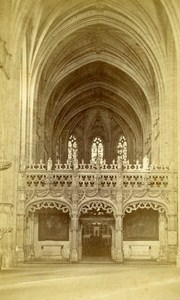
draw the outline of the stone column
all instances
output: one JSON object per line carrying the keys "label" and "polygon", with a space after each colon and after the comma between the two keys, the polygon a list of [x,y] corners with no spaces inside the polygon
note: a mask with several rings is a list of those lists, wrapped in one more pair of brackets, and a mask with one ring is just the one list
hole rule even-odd
{"label": "stone column", "polygon": [[111,227],[112,236],[111,247],[111,258],[114,260],[116,260],[115,249],[115,229],[113,225]]}
{"label": "stone column", "polygon": [[3,269],[7,269],[11,267],[12,265],[12,235],[11,231],[7,230],[6,234],[5,235],[3,240],[4,244],[4,248],[2,260],[2,267]]}
{"label": "stone column", "polygon": [[[23,262],[24,260],[24,224],[25,226],[24,221],[25,220],[24,215],[25,208],[24,206],[26,198],[25,187],[25,173],[21,171],[18,175],[18,192],[17,196],[18,198],[18,202],[16,208],[16,250],[16,256],[17,262]],[[22,168],[26,166],[21,165],[21,169]]]}
{"label": "stone column", "polygon": [[24,261],[27,261],[28,260],[29,250],[29,218],[26,214],[24,217],[24,225],[23,240],[24,257]]}
{"label": "stone column", "polygon": [[[180,267],[180,207],[178,210],[178,246],[176,260],[176,266],[179,267]],[[180,201],[179,198],[178,201]],[[179,204],[178,206],[180,206]]]}
{"label": "stone column", "polygon": [[78,214],[77,210],[78,204],[78,194],[77,190],[78,182],[78,174],[77,170],[74,170],[73,173],[73,180],[72,188],[73,186],[72,199],[72,204],[71,223],[71,248],[70,257],[70,261],[75,262],[79,261],[78,260],[78,243],[79,242],[78,235],[78,228],[79,230],[78,221]]}
{"label": "stone column", "polygon": [[177,216],[174,214],[169,214],[168,217],[168,261],[170,261],[174,262],[176,260],[177,246]]}
{"label": "stone column", "polygon": [[13,264],[13,238],[13,232],[14,234],[13,227],[13,220],[14,222],[13,213],[13,205],[12,205],[8,203],[0,203],[0,237],[1,251],[0,255],[1,259],[2,267],[4,269],[11,267]]}
{"label": "stone column", "polygon": [[79,232],[78,236],[79,238],[78,245],[79,247],[78,246],[79,252],[78,250],[79,258],[80,260],[82,257],[82,225],[80,225],[79,228]]}
{"label": "stone column", "polygon": [[167,258],[167,228],[166,228],[167,226],[165,218],[165,214],[163,213],[159,213],[159,239],[160,243],[159,256],[159,260],[166,260]]}
{"label": "stone column", "polygon": [[27,259],[30,260],[34,259],[35,255],[34,250],[34,213],[30,213],[30,214],[28,218],[28,224],[27,241]]}
{"label": "stone column", "polygon": [[[180,76],[180,55],[178,54],[177,57],[177,122],[177,130],[178,156],[177,173],[178,171],[178,180],[177,185],[178,189],[177,202],[178,210],[177,214],[178,220],[178,226],[177,230],[178,234],[178,250],[176,259],[176,263],[177,267],[180,267],[180,139],[178,138],[180,135],[180,88],[179,84]],[[178,34],[179,30],[178,28],[179,28],[180,21],[178,15],[178,9],[177,11],[177,15],[176,20],[174,17],[174,22],[177,22],[178,26],[176,28],[176,25],[174,26],[177,32],[176,33],[178,49],[178,52],[179,54],[180,44],[180,38]],[[178,3],[177,1],[177,5],[178,7]]]}
{"label": "stone column", "polygon": [[115,258],[116,262],[123,262],[123,244],[122,227],[122,216],[123,215],[119,214],[115,216],[115,244],[116,256]]}
{"label": "stone column", "polygon": [[77,262],[78,260],[78,218],[77,213],[72,213],[71,218],[71,244],[70,261],[73,262]]}
{"label": "stone column", "polygon": [[123,262],[123,243],[122,226],[123,222],[122,205],[123,201],[122,194],[122,166],[120,163],[117,176],[117,192],[116,199],[117,205],[116,203],[117,208],[117,212],[114,217],[115,217],[115,253],[116,257],[115,258],[116,262]]}
{"label": "stone column", "polygon": [[12,237],[10,237],[10,236],[12,229],[13,228],[0,228],[0,269],[6,269],[12,266]]}
{"label": "stone column", "polygon": [[24,240],[23,242],[24,234],[23,235],[24,227],[24,214],[18,214],[17,217],[17,228],[16,239],[17,237],[16,244],[16,250],[17,258],[17,262],[23,262],[24,260]]}

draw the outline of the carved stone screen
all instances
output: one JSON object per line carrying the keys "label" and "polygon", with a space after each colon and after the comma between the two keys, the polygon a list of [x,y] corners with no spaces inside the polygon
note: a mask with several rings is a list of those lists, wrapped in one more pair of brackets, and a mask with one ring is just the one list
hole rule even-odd
{"label": "carved stone screen", "polygon": [[69,215],[58,211],[59,210],[53,209],[42,209],[38,214],[38,240],[41,241],[51,240],[54,241],[68,241],[69,239]]}
{"label": "carved stone screen", "polygon": [[158,211],[154,211],[153,209],[139,209],[130,213],[126,213],[124,217],[123,224],[123,239],[126,241],[130,240],[133,241],[145,241],[149,240],[153,241],[159,239],[159,215]]}

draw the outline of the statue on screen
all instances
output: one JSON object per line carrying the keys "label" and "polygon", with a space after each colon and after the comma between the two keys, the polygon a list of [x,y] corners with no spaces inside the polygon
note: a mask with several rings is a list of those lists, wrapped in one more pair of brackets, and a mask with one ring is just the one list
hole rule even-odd
{"label": "statue on screen", "polygon": [[119,155],[117,161],[117,166],[119,170],[122,170],[122,161]]}
{"label": "statue on screen", "polygon": [[49,156],[49,158],[47,162],[47,170],[50,171],[51,171],[52,167],[52,160]]}
{"label": "statue on screen", "polygon": [[78,159],[75,157],[73,160],[73,166],[74,170],[77,170],[78,168]]}

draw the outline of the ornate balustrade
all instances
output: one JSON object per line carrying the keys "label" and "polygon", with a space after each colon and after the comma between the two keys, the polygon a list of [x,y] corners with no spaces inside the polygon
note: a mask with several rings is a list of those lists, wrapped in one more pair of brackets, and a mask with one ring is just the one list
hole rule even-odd
{"label": "ornate balustrade", "polygon": [[26,177],[26,188],[34,189],[40,189],[49,187],[59,189],[66,188],[70,188],[72,187],[72,183],[73,173],[59,173],[52,171],[52,173],[48,173],[45,171],[43,172],[38,170],[34,171],[33,169],[33,172],[28,172],[27,170]]}
{"label": "ornate balustrade", "polygon": [[25,183],[26,189],[44,189],[48,188],[55,189],[73,189],[75,184],[78,189],[110,189],[108,188],[114,189],[120,186],[124,189],[135,188],[135,189],[146,188],[165,189],[169,187],[171,173],[168,167],[160,167],[153,164],[145,168],[137,161],[135,165],[133,165],[128,162],[122,166],[122,165],[113,161],[112,164],[106,164],[105,161],[100,164],[85,164],[83,161],[79,164],[74,165],[70,164],[62,164],[58,161],[53,167],[52,160],[46,165],[41,161],[37,164],[31,163],[21,170],[25,172]]}
{"label": "ornate balustrade", "polygon": [[141,188],[145,187],[152,188],[167,188],[169,185],[169,174],[166,173],[168,172],[159,172],[158,174],[153,172],[145,173],[141,174],[141,173],[138,174],[123,172],[123,187],[126,188],[132,187],[133,188]]}
{"label": "ornate balustrade", "polygon": [[[133,243],[133,241],[124,241],[125,245],[124,252],[126,257],[151,258],[151,247],[159,252],[159,245],[163,245],[168,242],[167,249],[172,251],[172,258],[176,250],[176,241],[177,207],[176,198],[177,174],[172,170],[167,167],[146,164],[142,165],[137,161],[134,165],[128,162],[123,165],[120,162],[108,164],[104,161],[96,164],[90,163],[78,162],[62,164],[59,161],[54,165],[50,159],[46,165],[42,160],[37,164],[31,163],[20,169],[18,196],[19,202],[19,216],[22,217],[22,223],[25,214],[28,225],[32,233],[29,239],[32,244],[32,238],[34,230],[34,220],[37,220],[37,212],[43,209],[56,209],[64,213],[69,213],[71,220],[70,224],[71,232],[71,258],[76,262],[78,258],[77,249],[77,240],[79,240],[79,221],[92,218],[101,222],[103,217],[114,227],[114,239],[113,243],[116,245],[114,258],[122,262],[122,230],[124,230],[123,219],[129,214],[139,209],[155,210],[159,212],[159,230],[160,234],[159,239],[155,245],[150,242]],[[34,254],[29,245],[30,256]],[[162,233],[162,226],[167,229]],[[43,249],[42,256],[45,253]]]}

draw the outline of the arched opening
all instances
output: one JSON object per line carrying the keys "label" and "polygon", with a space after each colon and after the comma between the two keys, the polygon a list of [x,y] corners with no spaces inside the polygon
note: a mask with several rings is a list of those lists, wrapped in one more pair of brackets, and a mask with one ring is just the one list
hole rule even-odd
{"label": "arched opening", "polygon": [[86,223],[84,219],[82,223],[83,224],[82,239],[82,256],[85,257],[93,256],[94,257],[100,256],[104,257],[105,256],[110,257],[111,249],[111,241],[112,237],[111,226],[106,219],[96,221],[92,219],[93,220],[86,220]]}
{"label": "arched opening", "polygon": [[117,146],[117,157],[118,161],[119,159],[123,162],[122,163],[127,161],[127,141],[124,135],[121,135],[119,138]]}
{"label": "arched opening", "polygon": [[[17,134],[13,141],[20,141],[20,147],[14,142],[15,148],[21,151],[21,158],[29,162],[46,161],[50,156],[55,166],[54,158],[61,159],[62,164],[77,158],[77,147],[73,147],[77,141],[78,148],[78,161],[84,160],[87,166],[92,157],[91,148],[92,139],[99,137],[103,144],[101,156],[109,164],[116,160],[118,155],[122,160],[130,159],[130,165],[136,161],[136,170],[129,169],[129,174],[123,175],[124,170],[119,168],[117,177],[104,165],[107,181],[100,183],[101,177],[96,176],[99,168],[92,168],[88,174],[87,170],[80,171],[81,178],[88,178],[87,185],[81,190],[76,189],[78,185],[76,180],[78,176],[73,178],[73,173],[78,174],[76,167],[64,169],[64,174],[60,174],[61,167],[51,169],[52,175],[48,169],[48,177],[44,177],[45,169],[41,174],[34,177],[35,190],[40,179],[45,190],[47,183],[44,179],[59,178],[53,187],[57,195],[63,191],[69,202],[78,203],[78,194],[86,193],[85,188],[89,189],[92,193],[113,185],[121,190],[120,185],[124,175],[132,183],[132,187],[123,188],[122,194],[113,195],[113,201],[121,212],[124,203],[118,204],[119,199],[124,199],[127,195],[132,203],[139,182],[145,174],[137,174],[140,170],[140,165],[146,153],[150,159],[150,164],[161,162],[162,164],[171,162],[173,156],[176,160],[177,154],[173,147],[176,134],[174,117],[176,110],[175,102],[176,96],[174,78],[171,74],[176,74],[174,64],[175,58],[173,34],[163,6],[155,1],[128,1],[127,5],[113,1],[100,3],[94,0],[90,3],[72,1],[71,5],[63,6],[55,1],[49,1],[48,10],[44,2],[40,3],[41,13],[34,7],[32,13],[28,8],[23,10],[27,15],[22,44],[18,45],[18,57],[22,59],[22,63],[18,61],[21,72],[21,82],[15,89],[18,96],[18,86],[21,86],[20,94],[18,108],[17,115],[22,117],[21,126],[15,126]],[[92,222],[82,225],[85,233],[92,232],[89,228],[94,221],[92,233],[96,236],[103,232],[110,232],[111,249],[113,245],[113,223],[108,223],[109,214],[105,211],[105,223],[94,214]],[[173,207],[171,213],[176,215],[177,205],[172,206],[174,199],[173,192],[162,201]],[[120,222],[116,222],[117,228],[116,242],[122,241],[122,231]],[[170,230],[171,242],[173,247],[176,225],[175,221]],[[139,240],[125,240],[124,243],[146,243],[140,235]],[[31,224],[35,215],[41,213],[31,211],[29,219]],[[99,155],[99,143],[93,153],[93,159]],[[33,233],[32,228],[27,237],[31,240]],[[117,142],[122,133],[123,135],[117,150]],[[159,210],[159,218],[166,218]],[[78,242],[73,237],[75,249]],[[78,235],[76,225],[73,234]],[[15,76],[19,76],[15,65]],[[5,111],[4,116],[12,116]],[[152,176],[156,178],[157,169]],[[14,155],[13,148],[8,150]],[[85,164],[76,162],[76,166]],[[111,188],[108,198],[113,193]],[[86,217],[81,211],[81,218]],[[144,194],[139,193],[142,200]],[[149,208],[143,207],[144,212]],[[48,186],[51,190],[51,181]],[[18,217],[22,214],[17,211]],[[172,105],[167,105],[170,100]],[[91,171],[96,171],[94,176]],[[148,183],[148,189],[152,188]],[[95,214],[99,208],[95,208]],[[13,79],[12,84],[17,82]]]}
{"label": "arched opening", "polygon": [[123,238],[124,258],[128,260],[128,259],[145,260],[165,260],[167,253],[164,251],[167,245],[167,234],[165,229],[167,226],[167,219],[164,208],[156,204],[148,203],[139,203],[131,210],[132,206],[126,209],[123,220]]}
{"label": "arched opening", "polygon": [[59,261],[64,260],[68,260],[70,255],[70,223],[69,208],[64,204],[57,201],[49,201],[45,201],[34,203],[30,206],[28,208],[26,216],[25,228],[24,232],[25,236],[25,260],[30,261],[34,260],[38,261],[41,260],[45,261],[47,260],[51,261],[55,260]]}
{"label": "arched opening", "polygon": [[97,160],[101,160],[99,161],[102,162],[104,154],[104,148],[103,143],[100,137],[95,137],[92,143],[91,150],[91,162],[93,163],[97,163]]}
{"label": "arched opening", "polygon": [[82,243],[82,258],[95,257],[112,258],[112,248],[114,247],[113,243],[114,233],[114,227],[115,221],[111,205],[101,201],[93,201],[95,202],[90,202],[86,204],[81,207],[80,219]]}
{"label": "arched opening", "polygon": [[68,140],[68,160],[67,158],[68,163],[72,164],[77,158],[78,153],[77,153],[78,151],[77,140],[75,136],[73,135],[71,135]]}

